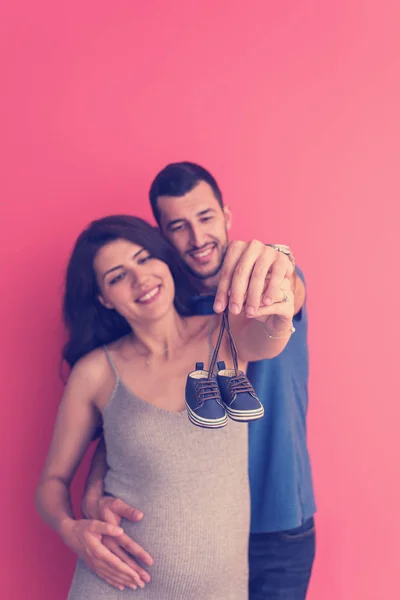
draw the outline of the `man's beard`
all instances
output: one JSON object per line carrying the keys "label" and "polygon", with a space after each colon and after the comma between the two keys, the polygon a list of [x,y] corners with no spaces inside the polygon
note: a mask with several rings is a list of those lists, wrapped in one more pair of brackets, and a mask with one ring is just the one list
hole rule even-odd
{"label": "man's beard", "polygon": [[194,277],[195,279],[203,281],[216,276],[220,271],[222,267],[223,263],[228,247],[228,241],[221,249],[221,253],[220,260],[217,266],[211,271],[207,273],[200,273],[194,269],[189,265],[188,265],[186,261],[183,261],[186,268],[190,275]]}

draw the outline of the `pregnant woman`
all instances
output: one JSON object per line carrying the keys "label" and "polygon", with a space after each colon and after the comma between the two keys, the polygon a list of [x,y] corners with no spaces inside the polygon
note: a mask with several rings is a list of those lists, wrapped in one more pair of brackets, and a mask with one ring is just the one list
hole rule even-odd
{"label": "pregnant woman", "polygon": [[[246,600],[248,596],[247,552],[249,527],[249,492],[247,474],[247,425],[229,418],[224,428],[199,428],[188,419],[185,402],[185,386],[188,373],[194,371],[197,362],[208,364],[218,337],[222,316],[186,316],[190,284],[174,252],[153,227],[136,217],[112,216],[95,221],[79,236],[69,262],[64,303],[64,314],[69,336],[63,356],[72,368],[59,410],[52,442],[37,493],[37,506],[44,520],[59,533],[66,544],[80,556],[69,594],[69,600],[114,600],[122,597],[149,600]],[[137,523],[121,520],[122,530],[97,521],[76,519],[70,506],[69,486],[101,419],[103,423],[108,469],[105,481],[105,491],[132,505],[145,507],[145,517]],[[293,298],[289,282],[285,280],[273,305],[261,308],[252,320],[240,315],[230,318],[230,327],[237,346],[239,369],[245,372],[247,361],[274,357],[284,348],[292,332]],[[98,577],[87,567],[83,539],[108,533],[119,536],[123,530],[150,552],[154,562],[149,569],[151,580],[142,589],[130,584],[117,589]],[[232,346],[227,335],[219,347],[219,358],[232,368]],[[224,405],[218,397],[218,385],[205,397],[199,390],[199,404],[216,403],[220,410]],[[236,370],[224,374],[237,376]]]}

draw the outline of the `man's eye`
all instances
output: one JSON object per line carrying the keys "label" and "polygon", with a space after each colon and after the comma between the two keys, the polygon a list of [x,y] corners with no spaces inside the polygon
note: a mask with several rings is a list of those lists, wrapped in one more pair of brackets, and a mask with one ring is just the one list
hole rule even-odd
{"label": "man's eye", "polygon": [[204,217],[200,220],[203,222],[205,222],[210,220],[213,218],[210,216],[206,217]]}
{"label": "man's eye", "polygon": [[175,232],[181,230],[183,227],[183,225],[177,225],[179,226],[175,226],[171,228],[171,232]]}
{"label": "man's eye", "polygon": [[123,279],[125,277],[125,273],[120,273],[120,274],[111,279],[109,283],[111,284],[109,285],[113,285],[117,283]]}

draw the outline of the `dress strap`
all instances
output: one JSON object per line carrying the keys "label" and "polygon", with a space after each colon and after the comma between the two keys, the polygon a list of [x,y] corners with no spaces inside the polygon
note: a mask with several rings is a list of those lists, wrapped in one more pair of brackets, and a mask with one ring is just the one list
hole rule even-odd
{"label": "dress strap", "polygon": [[113,371],[116,377],[117,381],[120,379],[119,374],[111,357],[110,352],[107,346],[103,344],[103,348],[105,352],[106,356],[111,368]]}

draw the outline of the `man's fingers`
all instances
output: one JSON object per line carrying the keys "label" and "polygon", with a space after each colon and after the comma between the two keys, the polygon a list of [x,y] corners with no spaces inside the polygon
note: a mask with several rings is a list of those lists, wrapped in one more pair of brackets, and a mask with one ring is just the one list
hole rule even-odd
{"label": "man's fingers", "polygon": [[[262,295],[262,303],[268,305],[273,302],[272,298],[279,289],[284,278],[293,276],[294,267],[289,258],[283,253],[256,240],[248,242],[234,241],[229,244],[222,266],[214,304],[214,312],[221,313],[229,303],[229,309],[234,315],[241,312],[246,295],[248,299],[249,316],[256,311]],[[263,286],[270,271],[270,279],[263,295]]]}
{"label": "man's fingers", "polygon": [[121,527],[108,523],[102,522],[104,521],[93,520],[90,526],[90,532],[101,535],[107,535],[115,537],[115,536],[119,536],[123,534],[123,530]]}
{"label": "man's fingers", "polygon": [[254,274],[254,283],[256,286],[260,280],[261,282],[259,293],[261,296],[262,285],[269,268],[269,265],[266,260],[258,261],[263,256],[265,245],[255,240],[250,243],[242,254],[237,264],[232,278],[230,291],[229,304],[230,311],[234,314],[239,314],[242,309],[245,297]]}
{"label": "man's fingers", "polygon": [[143,513],[139,510],[131,506],[118,498],[105,497],[100,503],[99,507],[101,519],[105,520],[114,524],[122,518],[125,518],[134,522],[141,520],[143,517]]}
{"label": "man's fingers", "polygon": [[137,509],[131,506],[119,499],[115,499],[114,511],[121,517],[134,522],[140,521],[143,517],[143,513]]}
{"label": "man's fingers", "polygon": [[103,506],[99,511],[99,516],[102,521],[118,526],[120,525],[121,519],[118,514],[117,514],[107,506]]}

